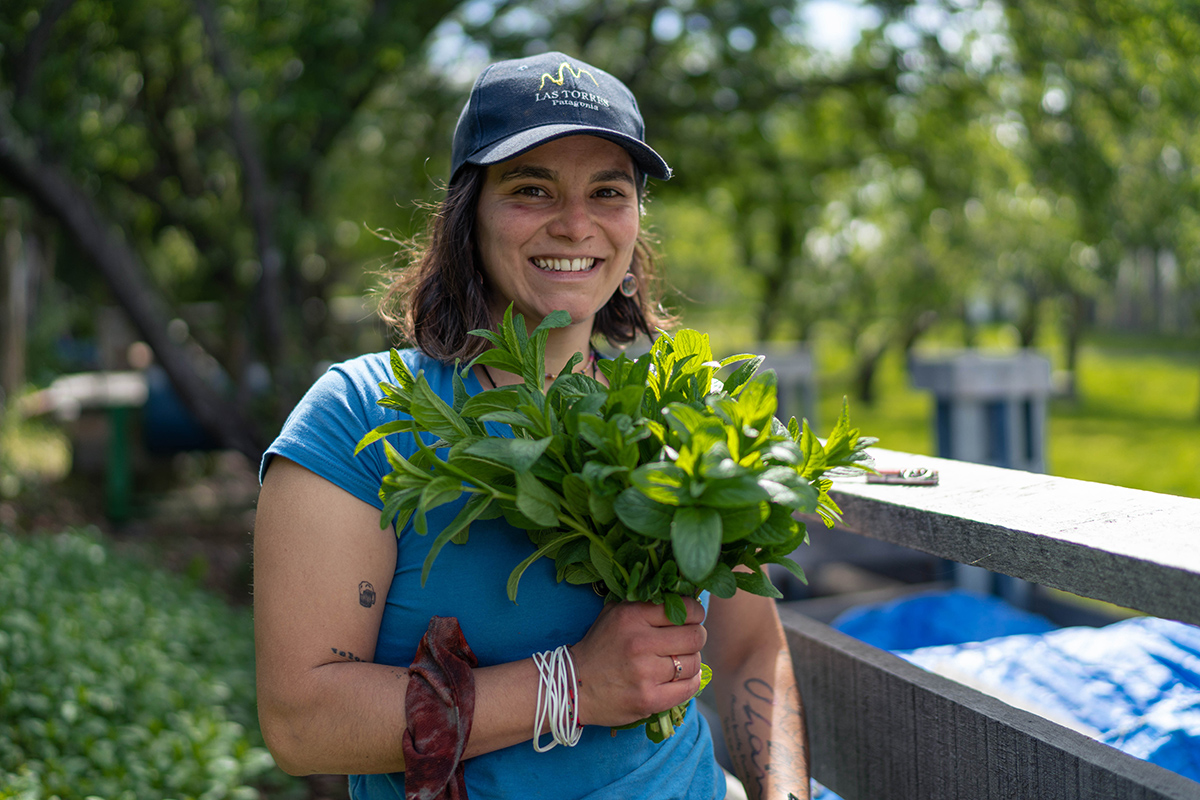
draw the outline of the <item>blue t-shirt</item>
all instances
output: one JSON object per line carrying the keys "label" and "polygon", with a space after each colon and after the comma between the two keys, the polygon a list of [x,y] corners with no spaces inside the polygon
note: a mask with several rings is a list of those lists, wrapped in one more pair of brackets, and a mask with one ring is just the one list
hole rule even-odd
{"label": "blue t-shirt", "polygon": [[[474,522],[466,545],[449,544],[440,552],[424,587],[419,583],[422,566],[434,535],[417,535],[410,521],[398,534],[396,567],[383,615],[374,661],[408,668],[432,615],[456,617],[481,666],[511,662],[582,639],[600,611],[603,602],[591,587],[556,582],[552,560],[539,559],[522,575],[516,604],[507,598],[506,583],[511,570],[534,550],[526,534],[501,519]],[[713,756],[711,733],[701,713],[694,706],[674,735],[660,745],[649,742],[641,728],[610,733],[608,727],[586,726],[578,745],[537,753],[528,742],[465,760],[467,795],[473,800],[504,798],[578,800],[711,800],[725,796],[724,776]],[[335,365],[321,376],[294,410],[264,457],[260,475],[265,473],[272,455],[283,455],[380,510],[380,480],[391,471],[380,442],[354,456],[355,445],[366,432],[402,415],[378,406],[379,382],[394,382],[388,353],[375,353]],[[403,773],[350,776],[350,796],[357,799],[404,798]],[[451,402],[453,368],[412,349],[401,353],[413,375],[422,370],[434,391]],[[467,497],[429,513],[428,530],[437,532],[450,522]],[[390,436],[389,441],[406,457],[417,450],[409,433]],[[470,372],[464,382],[470,395],[483,390]],[[512,436],[505,426],[489,424],[491,434]]]}

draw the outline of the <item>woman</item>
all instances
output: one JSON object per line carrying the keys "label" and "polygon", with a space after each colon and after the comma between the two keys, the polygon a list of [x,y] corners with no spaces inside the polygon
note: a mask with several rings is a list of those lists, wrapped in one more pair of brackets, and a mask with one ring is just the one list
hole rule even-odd
{"label": "woman", "polygon": [[[774,602],[741,592],[729,600],[689,601],[686,625],[673,626],[657,605],[603,602],[590,588],[557,583],[551,562],[542,558],[522,578],[520,604],[508,602],[504,586],[510,569],[531,552],[527,536],[499,519],[474,523],[469,546],[444,548],[424,587],[419,573],[431,540],[411,530],[379,530],[379,480],[391,470],[379,444],[352,456],[359,437],[395,415],[376,406],[379,382],[392,380],[387,352],[336,365],[313,386],[264,458],[255,539],[255,609],[260,717],[267,742],[281,767],[294,774],[349,774],[352,798],[403,797],[406,782],[425,781],[432,758],[441,774],[457,771],[445,796],[481,798],[719,798],[726,792],[706,721],[694,708],[672,738],[655,745],[639,730],[609,730],[686,702],[699,688],[701,654],[714,671],[713,692],[734,766],[752,798],[808,797],[803,716]],[[486,343],[466,331],[493,326],[510,303],[532,326],[553,310],[567,309],[572,324],[552,331],[546,349],[546,369],[556,374],[574,353],[593,353],[576,368],[600,378],[590,341],[595,333],[622,344],[658,325],[649,291],[652,266],[639,234],[644,176],[667,179],[670,168],[643,140],[642,119],[629,89],[602,71],[557,52],[492,65],[477,80],[454,133],[451,182],[420,261],[393,289],[405,298],[401,328],[416,347],[402,355],[444,398],[452,395],[453,360],[477,354]],[[450,666],[462,669],[474,701],[449,705],[464,741],[429,745],[432,755],[413,744],[443,734],[416,706],[429,686],[442,686],[414,662],[431,618],[454,618],[470,652]],[[577,679],[569,687],[579,743],[542,752],[533,748],[549,727],[534,720],[546,682],[532,656],[567,644]],[[477,367],[464,381],[470,393],[520,380],[498,369]],[[428,521],[431,530],[446,525],[457,509],[444,507]],[[391,438],[406,456],[415,449],[407,435]]]}

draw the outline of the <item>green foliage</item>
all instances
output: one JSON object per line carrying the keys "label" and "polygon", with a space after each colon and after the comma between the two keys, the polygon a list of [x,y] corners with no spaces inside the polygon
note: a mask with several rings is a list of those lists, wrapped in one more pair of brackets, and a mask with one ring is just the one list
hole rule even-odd
{"label": "green foliage", "polygon": [[[687,612],[680,598],[706,591],[729,598],[739,589],[770,597],[780,597],[763,567],[778,563],[803,578],[802,570],[787,557],[808,539],[795,513],[817,513],[831,526],[840,512],[828,494],[828,470],[868,467],[865,450],[872,442],[850,427],[846,407],[825,443],[794,417],[786,427],[777,418],[775,373],[754,375],[763,357],[740,354],[715,362],[707,336],[690,329],[658,336],[649,352],[634,361],[623,355],[599,363],[607,384],[572,371],[583,355],[574,354],[547,390],[544,383],[544,348],[550,329],[570,324],[567,312],[552,312],[528,335],[522,316],[513,319],[511,305],[497,331],[474,331],[494,345],[474,361],[522,376],[523,384],[486,390],[471,398],[456,389],[453,406],[436,396],[421,373],[413,376],[395,351],[392,360],[395,384],[383,383],[380,404],[410,418],[381,426],[362,438],[356,452],[382,439],[393,471],[383,479],[381,526],[394,525],[399,532],[411,518],[418,534],[427,534],[426,513],[467,493],[471,496],[454,520],[434,538],[422,569],[423,583],[445,544],[465,540],[474,519],[500,516],[528,531],[534,551],[511,571],[508,596],[516,602],[520,578],[529,565],[543,556],[554,559],[558,581],[606,587],[608,599],[659,603],[674,623],[683,624]],[[418,451],[406,459],[383,437],[411,431]],[[488,435],[486,421],[508,424],[513,438]],[[723,383],[714,377],[719,369],[744,361]],[[430,447],[420,438],[419,430],[441,437]]]}
{"label": "green foliage", "polygon": [[134,559],[115,555],[94,532],[76,530],[21,538],[0,530],[0,747],[0,798],[153,798],[256,798],[259,786],[272,783],[281,789],[290,784],[264,747],[256,722],[251,619],[246,612],[230,609],[221,600]]}

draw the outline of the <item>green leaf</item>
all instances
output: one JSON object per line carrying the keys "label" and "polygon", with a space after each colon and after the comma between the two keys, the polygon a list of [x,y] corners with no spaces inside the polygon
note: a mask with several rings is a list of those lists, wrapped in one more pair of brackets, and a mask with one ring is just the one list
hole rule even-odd
{"label": "green leaf", "polygon": [[616,517],[614,498],[612,495],[603,495],[588,491],[588,511],[598,525],[604,526],[610,524]]}
{"label": "green leaf", "polygon": [[784,557],[771,559],[770,562],[784,567],[794,576],[807,586],[807,580],[803,568],[799,566],[796,562],[789,558]]}
{"label": "green leaf", "polygon": [[726,563],[718,562],[715,567],[712,574],[704,581],[698,583],[702,588],[708,590],[715,596],[726,599],[731,598],[737,593],[738,585],[732,569]]}
{"label": "green leaf", "polygon": [[450,523],[438,535],[432,543],[423,565],[420,584],[424,586],[434,562],[442,547],[459,534],[467,531],[471,523],[485,513],[492,501],[490,497],[483,495],[473,495],[464,505]]}
{"label": "green leaf", "polygon": [[394,379],[399,388],[405,391],[411,391],[415,383],[415,379],[410,370],[409,370],[400,353],[397,349],[392,349],[390,353],[390,364]]}
{"label": "green leaf", "polygon": [[663,595],[663,604],[666,615],[671,622],[676,625],[685,625],[687,616],[687,607],[682,597],[676,593],[668,592]]}
{"label": "green leaf", "polygon": [[432,479],[432,474],[420,468],[413,464],[384,438],[383,442],[388,461],[394,472],[405,473],[414,478],[421,481],[427,481]]}
{"label": "green leaf", "polygon": [[758,571],[748,573],[735,571],[734,575],[739,589],[743,590],[756,595],[777,599],[781,599],[783,595],[771,582],[763,569]]}
{"label": "green leaf", "polygon": [[722,521],[722,543],[729,543],[749,537],[769,518],[771,503],[761,502],[746,507],[720,510]]}
{"label": "green leaf", "polygon": [[418,503],[423,490],[421,487],[411,487],[394,491],[381,490],[380,496],[384,501],[384,506],[381,513],[380,528],[383,529],[392,524],[398,536],[407,523]]}
{"label": "green leaf", "polygon": [[412,416],[421,429],[452,443],[469,436],[470,432],[460,415],[434,392],[422,374],[418,376],[413,390],[414,400],[412,407]]}
{"label": "green leaf", "polygon": [[630,487],[619,494],[614,503],[614,511],[622,523],[630,529],[649,537],[665,540],[671,539],[671,527],[675,508],[654,502],[639,490]]}
{"label": "green leaf", "polygon": [[548,332],[553,329],[568,327],[571,323],[571,317],[569,312],[565,310],[556,310],[548,314],[543,319],[534,330],[533,334],[536,335],[544,331]]}
{"label": "green leaf", "polygon": [[595,540],[590,540],[589,549],[591,565],[599,574],[610,592],[619,596],[623,596],[625,588],[617,578],[612,558],[601,543]]}
{"label": "green leaf", "polygon": [[588,564],[575,563],[567,565],[563,570],[560,579],[572,585],[588,585],[602,580],[601,576],[593,567]]}
{"label": "green leaf", "polygon": [[786,507],[771,504],[769,517],[755,530],[747,538],[754,544],[766,546],[778,544],[790,540],[802,526],[792,515],[791,510]]}
{"label": "green leaf", "polygon": [[803,473],[806,478],[812,479],[820,476],[824,472],[826,465],[824,449],[818,439],[809,426],[807,420],[802,420],[801,435],[798,444],[804,456],[804,466]]}
{"label": "green leaf", "polygon": [[454,370],[452,370],[452,386],[453,396],[452,407],[461,413],[461,410],[469,396],[467,392],[463,378],[463,373],[459,368],[459,362],[456,361]]}
{"label": "green leaf", "polygon": [[769,370],[756,376],[745,384],[737,396],[737,404],[744,420],[755,428],[761,431],[769,431],[769,426],[777,407],[777,379],[774,371]]}
{"label": "green leaf", "polygon": [[593,493],[612,494],[620,487],[613,485],[618,482],[609,480],[612,476],[624,474],[629,472],[628,468],[620,465],[612,465],[589,459],[584,465],[580,474]]}
{"label": "green leaf", "polygon": [[437,477],[428,483],[422,492],[420,498],[421,507],[426,512],[457,499],[462,493],[462,487],[460,482],[448,477]]}
{"label": "green leaf", "polygon": [[734,394],[748,381],[752,378],[765,359],[763,356],[742,355],[732,357],[722,360],[722,366],[735,361],[749,358],[750,360],[738,367],[724,382],[724,390],[730,394]]}
{"label": "green leaf", "polygon": [[507,593],[510,600],[515,603],[517,598],[519,581],[523,574],[534,561],[559,549],[566,543],[572,540],[583,536],[582,532],[554,538],[526,558],[511,572],[507,582]]}
{"label": "green leaf", "polygon": [[699,583],[707,578],[717,563],[720,553],[722,530],[720,514],[714,509],[699,507],[682,507],[676,510],[671,525],[671,537],[672,549],[682,576],[695,583]]}
{"label": "green leaf", "polygon": [[354,454],[357,455],[366,447],[382,438],[397,433],[417,430],[415,421],[410,419],[402,419],[381,425],[375,428],[362,437],[355,448]]}
{"label": "green leaf", "polygon": [[590,508],[590,500],[591,494],[583,478],[574,473],[567,473],[562,480],[563,496],[569,507],[577,516],[584,517],[591,513]]}
{"label": "green leaf", "polygon": [[514,410],[520,401],[518,394],[507,387],[502,389],[489,389],[471,397],[463,404],[460,414],[466,418],[482,418],[487,414]]}
{"label": "green leaf", "polygon": [[557,514],[560,507],[560,498],[541,481],[526,472],[516,472],[516,506],[520,513],[540,527],[556,527],[559,523]]}
{"label": "green leaf", "polygon": [[647,497],[655,502],[667,505],[679,505],[690,500],[687,489],[688,475],[677,466],[668,462],[653,462],[639,467],[630,474],[631,483]]}
{"label": "green leaf", "polygon": [[684,442],[689,442],[695,432],[705,427],[712,418],[699,409],[684,403],[672,403],[663,408],[662,414],[669,428]]}
{"label": "green leaf", "polygon": [[504,350],[492,349],[483,352],[472,360],[471,365],[478,364],[497,368],[516,375],[522,375],[522,362],[516,357]]}
{"label": "green leaf", "polygon": [[[471,335],[483,338],[490,342],[496,348],[505,350],[507,346],[503,338],[495,332],[487,329],[474,329],[468,332]],[[473,365],[474,361],[470,363]]]}
{"label": "green leaf", "polygon": [[642,385],[631,385],[618,389],[610,390],[604,408],[611,414],[626,414],[632,417],[640,414],[646,387]]}
{"label": "green leaf", "polygon": [[771,498],[767,488],[761,485],[751,473],[733,477],[708,481],[705,490],[700,499],[704,505],[720,508],[737,508],[756,504]]}
{"label": "green leaf", "polygon": [[769,495],[771,502],[787,507],[793,510],[808,513],[815,511],[818,505],[818,492],[811,484],[805,483],[794,487],[785,485],[774,481],[762,479],[758,483]]}
{"label": "green leaf", "polygon": [[467,448],[465,452],[476,457],[504,465],[518,473],[528,472],[542,455],[551,441],[550,437],[539,439],[516,439],[492,437],[477,440]]}

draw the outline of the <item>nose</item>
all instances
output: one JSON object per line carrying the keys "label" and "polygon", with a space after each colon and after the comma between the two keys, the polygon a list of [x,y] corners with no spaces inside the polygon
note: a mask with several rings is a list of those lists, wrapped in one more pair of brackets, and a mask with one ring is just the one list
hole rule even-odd
{"label": "nose", "polygon": [[547,231],[552,236],[565,239],[574,242],[582,241],[591,235],[594,223],[585,198],[576,197],[564,199],[555,215],[548,225]]}

